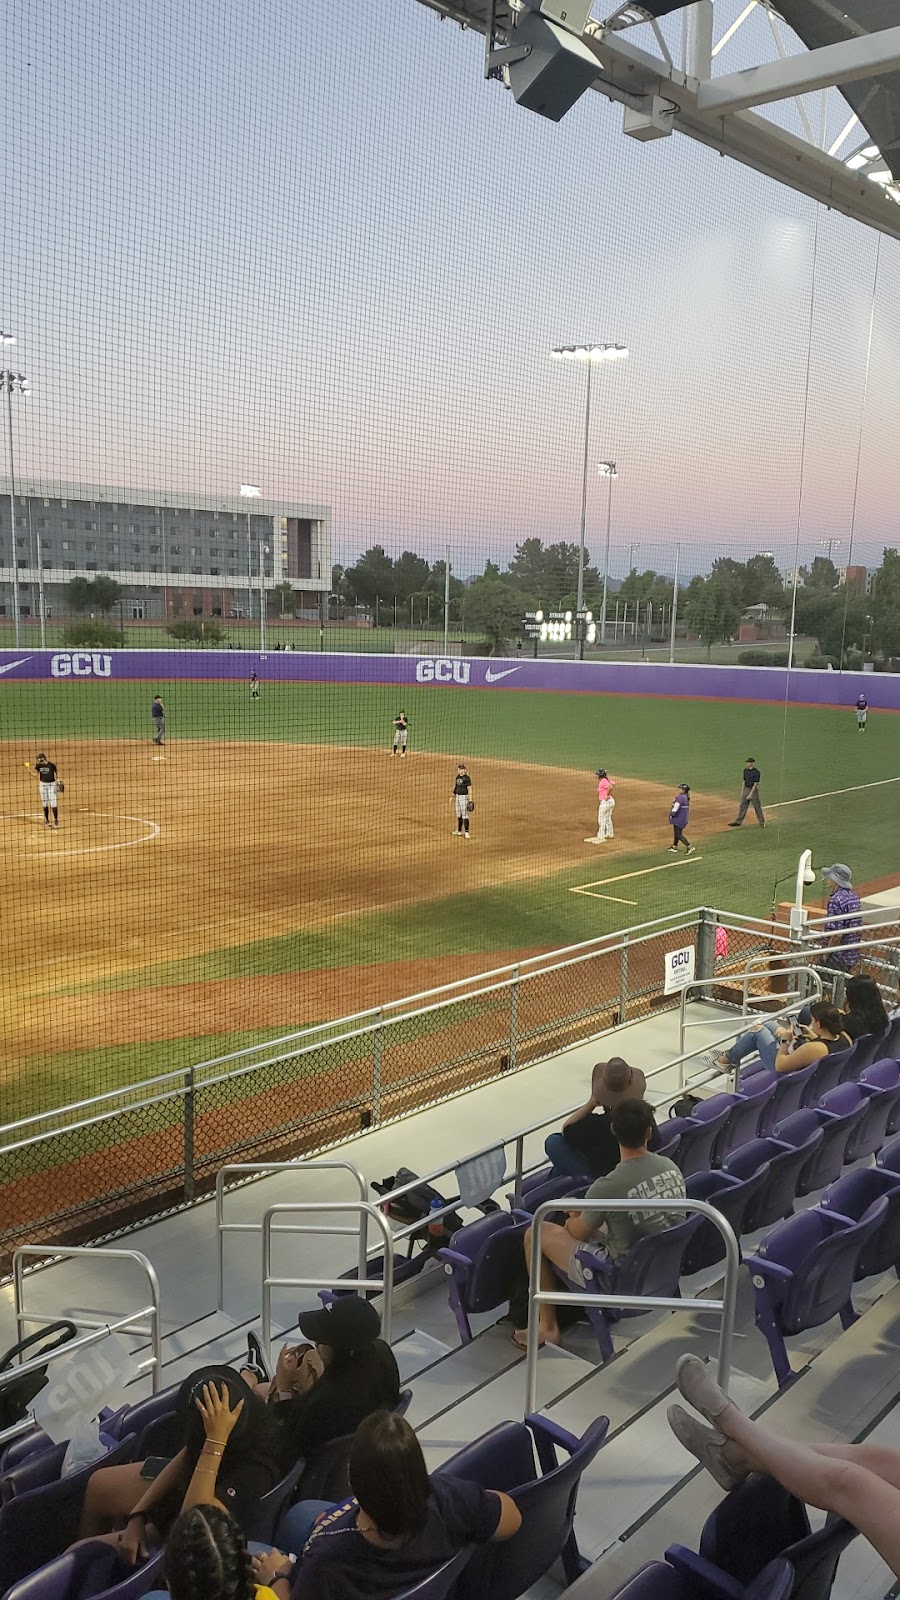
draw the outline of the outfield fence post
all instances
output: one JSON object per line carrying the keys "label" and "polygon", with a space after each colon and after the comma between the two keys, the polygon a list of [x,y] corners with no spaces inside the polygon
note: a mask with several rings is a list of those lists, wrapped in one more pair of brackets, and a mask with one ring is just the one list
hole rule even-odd
{"label": "outfield fence post", "polygon": [[628,993],[628,944],[627,937],[623,937],[620,955],[620,965],[619,1024],[624,1023],[627,1019]]}
{"label": "outfield fence post", "polygon": [[188,1068],[185,1073],[185,1090],[183,1106],[183,1152],[184,1174],[184,1197],[186,1202],[193,1201],[195,1193],[194,1149],[195,1081],[193,1068]]}
{"label": "outfield fence post", "polygon": [[381,1122],[382,1071],[383,1057],[383,1028],[384,1012],[383,1008],[378,1008],[376,1025],[373,1034],[373,1060],[372,1107],[373,1125],[377,1127]]}
{"label": "outfield fence post", "polygon": [[719,919],[717,911],[703,906],[700,911],[697,935],[696,964],[696,975],[698,979],[706,980],[714,977],[716,956],[715,942],[715,934]]}
{"label": "outfield fence post", "polygon": [[519,983],[520,969],[517,963],[513,968],[513,972],[509,987],[510,991],[508,1062],[508,1070],[515,1070],[517,1063],[518,1024],[519,996]]}

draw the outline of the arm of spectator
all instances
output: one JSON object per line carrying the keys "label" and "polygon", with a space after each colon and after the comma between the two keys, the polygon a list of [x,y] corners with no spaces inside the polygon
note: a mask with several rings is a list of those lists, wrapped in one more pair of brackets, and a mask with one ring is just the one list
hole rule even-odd
{"label": "arm of spectator", "polygon": [[588,1216],[582,1212],[573,1212],[568,1215],[564,1230],[581,1243],[591,1242],[602,1221],[595,1215]]}
{"label": "arm of spectator", "polygon": [[510,1496],[505,1493],[498,1491],[488,1490],[488,1494],[495,1495],[500,1502],[500,1517],[496,1528],[492,1536],[491,1542],[502,1542],[511,1538],[521,1527],[522,1519],[521,1512]]}
{"label": "arm of spectator", "polygon": [[562,1132],[564,1133],[567,1128],[581,1121],[597,1109],[597,1102],[592,1096],[585,1104],[570,1115],[563,1124]]}
{"label": "arm of spectator", "polygon": [[145,1531],[148,1523],[153,1523],[153,1510],[183,1478],[187,1462],[187,1451],[183,1449],[169,1461],[156,1478],[150,1481],[132,1511],[120,1539],[120,1548],[123,1555],[134,1563],[142,1552],[146,1552]]}
{"label": "arm of spectator", "polygon": [[219,1390],[214,1383],[206,1383],[195,1403],[200,1412],[206,1437],[185,1494],[181,1510],[188,1510],[198,1505],[213,1504],[224,1510],[228,1509],[216,1496],[217,1481],[227,1441],[243,1410],[244,1401],[240,1400],[233,1410],[230,1408],[228,1392],[224,1385]]}
{"label": "arm of spectator", "polygon": [[808,1039],[793,1048],[788,1044],[783,1044],[776,1055],[775,1067],[776,1073],[792,1072],[812,1065],[827,1053],[826,1048],[820,1039]]}

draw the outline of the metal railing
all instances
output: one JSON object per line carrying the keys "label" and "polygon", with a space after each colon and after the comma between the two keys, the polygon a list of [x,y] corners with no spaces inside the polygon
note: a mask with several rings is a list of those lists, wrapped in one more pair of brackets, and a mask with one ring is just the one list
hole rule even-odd
{"label": "metal railing", "polygon": [[[681,989],[679,1013],[679,1047],[683,1054],[685,1047],[685,1034],[689,1029],[706,1028],[721,1025],[721,1018],[704,1018],[691,1022],[686,1020],[686,1008],[692,990],[723,987],[729,980],[725,974],[716,977],[692,980]],[[823,992],[821,976],[817,968],[800,965],[781,968],[769,968],[765,970],[764,976],[806,975],[811,978],[816,989],[816,998],[820,998]],[[806,993],[787,1002],[776,1010],[767,1012],[766,1016],[774,1020],[782,1016],[790,1015],[793,1010],[808,1002],[809,997]],[[750,1002],[761,1003],[772,996],[748,996],[746,969],[743,982],[742,1023],[748,1019]],[[736,1030],[732,1029],[721,1038],[708,1043],[707,1048],[712,1048],[733,1036]]]}
{"label": "metal railing", "polygon": [[[690,1199],[641,1200],[629,1197],[621,1199],[554,1199],[543,1202],[535,1210],[531,1234],[529,1306],[528,1313],[526,1375],[526,1414],[537,1411],[538,1324],[541,1305],[564,1304],[581,1307],[605,1307],[649,1312],[655,1310],[711,1311],[720,1317],[717,1377],[720,1387],[727,1393],[730,1371],[740,1258],[737,1240],[729,1222],[708,1202]],[[725,1243],[725,1274],[721,1299],[656,1297],[574,1290],[540,1291],[540,1222],[550,1213],[565,1209],[585,1213],[633,1212],[638,1211],[678,1215],[699,1213],[713,1223]],[[573,1249],[579,1246],[573,1237]]]}
{"label": "metal railing", "polygon": [[[262,1223],[262,1283],[261,1334],[264,1350],[269,1351],[272,1340],[271,1296],[273,1288],[362,1290],[383,1294],[382,1336],[389,1344],[392,1333],[393,1253],[394,1236],[388,1222],[379,1208],[363,1200],[338,1202],[316,1201],[279,1203],[266,1208]],[[381,1234],[384,1258],[382,1278],[367,1278],[364,1267],[356,1279],[301,1275],[272,1275],[272,1237],[274,1232],[301,1235],[359,1237],[367,1251],[368,1225],[372,1221]],[[354,1228],[331,1225],[276,1227],[273,1219],[289,1213],[311,1216],[326,1213],[356,1215],[360,1220]]]}
{"label": "metal railing", "polygon": [[[44,1245],[22,1245],[13,1254],[14,1316],[18,1339],[24,1338],[30,1328],[48,1327],[61,1320],[70,1322],[83,1331],[55,1349],[20,1362],[0,1375],[0,1390],[21,1378],[97,1343],[115,1333],[125,1333],[133,1337],[150,1340],[150,1355],[136,1363],[136,1374],[150,1373],[152,1392],[158,1392],[162,1362],[159,1282],[153,1265],[142,1252],[129,1249],[102,1249],[90,1246],[48,1247]],[[86,1258],[101,1261],[127,1261],[138,1267],[146,1279],[150,1294],[149,1302],[135,1310],[111,1318],[61,1309],[51,1316],[26,1306],[26,1283],[35,1275],[26,1270],[26,1261],[39,1259],[43,1268],[59,1261]],[[0,1444],[23,1432],[28,1425],[20,1423],[0,1432]]]}
{"label": "metal railing", "polygon": [[[355,1181],[360,1201],[366,1201],[368,1191],[366,1181],[359,1169],[351,1162],[339,1159],[329,1160],[325,1159],[306,1162],[230,1163],[220,1168],[216,1176],[215,1207],[215,1221],[217,1241],[217,1308],[224,1311],[224,1277],[225,1235],[236,1233],[261,1233],[264,1228],[264,1222],[226,1222],[224,1217],[228,1178],[245,1179],[252,1174],[269,1176],[279,1172],[290,1171],[298,1174],[324,1170],[341,1170],[350,1173]],[[367,1238],[361,1226],[358,1261],[360,1276],[364,1276],[367,1257]],[[287,1229],[276,1231],[297,1231]]]}

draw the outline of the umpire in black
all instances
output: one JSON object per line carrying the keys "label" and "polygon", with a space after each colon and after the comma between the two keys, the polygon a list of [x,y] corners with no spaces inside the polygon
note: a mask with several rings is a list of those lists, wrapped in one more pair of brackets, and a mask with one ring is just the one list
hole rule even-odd
{"label": "umpire in black", "polygon": [[765,827],[765,818],[759,796],[759,788],[761,781],[761,774],[754,757],[747,757],[742,776],[742,792],[737,817],[727,825],[734,828],[742,826],[748,807],[752,807],[760,827]]}

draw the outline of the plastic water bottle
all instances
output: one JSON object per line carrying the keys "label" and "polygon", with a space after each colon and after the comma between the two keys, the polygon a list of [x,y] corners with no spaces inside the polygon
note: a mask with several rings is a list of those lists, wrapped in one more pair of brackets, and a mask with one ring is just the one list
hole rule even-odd
{"label": "plastic water bottle", "polygon": [[[440,1238],[444,1236],[445,1232],[443,1217],[435,1219],[432,1214],[432,1219],[428,1222],[428,1229],[429,1235],[435,1238]],[[431,1214],[443,1210],[444,1202],[440,1197],[435,1196],[430,1203],[429,1212]]]}

